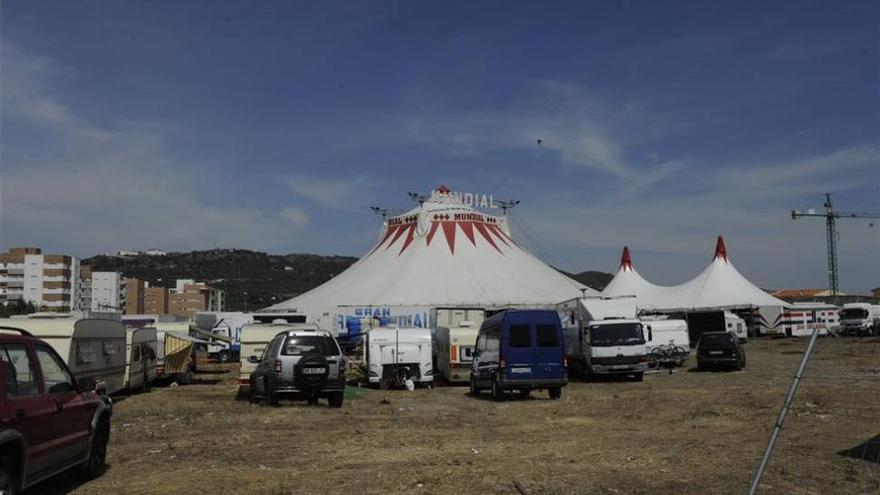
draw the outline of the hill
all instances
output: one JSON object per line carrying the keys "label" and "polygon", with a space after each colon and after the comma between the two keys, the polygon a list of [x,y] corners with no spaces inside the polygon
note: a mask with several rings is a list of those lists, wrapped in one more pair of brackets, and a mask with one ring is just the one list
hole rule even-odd
{"label": "hill", "polygon": [[[192,279],[205,282],[226,292],[226,310],[245,310],[245,293],[247,293],[247,309],[252,310],[265,307],[299,295],[325,282],[346,269],[358,260],[354,257],[301,254],[276,255],[240,249],[215,249],[182,253],[169,253],[164,256],[117,256],[101,255],[83,260],[83,264],[91,267],[95,271],[118,271],[125,275],[147,281],[152,286],[174,287],[176,279]],[[601,290],[612,278],[611,274],[593,271],[586,271],[576,274],[562,273],[586,285]]]}

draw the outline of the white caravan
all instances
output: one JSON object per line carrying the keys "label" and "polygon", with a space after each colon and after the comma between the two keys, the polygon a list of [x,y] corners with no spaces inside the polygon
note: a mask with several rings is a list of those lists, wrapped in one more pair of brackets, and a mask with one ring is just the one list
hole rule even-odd
{"label": "white caravan", "polygon": [[386,389],[392,386],[401,386],[408,379],[416,383],[429,383],[433,382],[431,330],[422,328],[376,328],[369,331],[366,336],[365,345],[365,362],[369,383],[378,384],[380,388]]}
{"label": "white caravan", "polygon": [[845,334],[852,335],[880,335],[880,305],[873,305],[866,303],[851,303],[844,304],[840,312],[840,321],[842,330]]}
{"label": "white caravan", "polygon": [[647,354],[643,323],[637,319],[636,297],[605,298],[599,297],[584,297],[563,302],[557,305],[557,311],[564,331],[569,368],[573,376],[588,374],[614,374],[633,375],[637,380],[641,380],[647,367]]}
{"label": "white caravan", "polygon": [[245,324],[240,330],[240,364],[239,393],[244,394],[248,392],[250,387],[250,375],[256,369],[257,365],[248,361],[248,357],[255,356],[261,359],[264,350],[270,341],[279,333],[298,330],[319,330],[318,325],[311,323],[289,323],[285,320],[279,319],[272,323],[255,323]]}
{"label": "white caravan", "polygon": [[690,347],[689,330],[686,320],[674,319],[650,319],[642,318],[646,340],[646,350],[650,356],[655,349],[666,351],[671,351],[673,346],[681,348],[684,352],[674,353],[669,353],[668,358],[664,357],[660,362],[670,362],[680,366],[683,365],[688,356]]}
{"label": "white caravan", "polygon": [[745,342],[748,337],[748,327],[744,319],[729,311],[724,311],[724,320],[726,331],[735,334],[740,342]]}
{"label": "white caravan", "polygon": [[438,327],[436,334],[436,371],[444,376],[449,383],[469,383],[471,366],[473,361],[473,354],[479,330],[479,326],[473,322],[463,321],[455,328]]}
{"label": "white caravan", "polygon": [[157,338],[157,332],[155,328],[147,328],[126,329],[126,357],[125,378],[126,388],[130,390],[137,390],[145,391],[149,388],[149,384],[156,378],[157,349],[158,345]]}
{"label": "white caravan", "polygon": [[0,325],[24,330],[48,343],[65,361],[77,380],[94,378],[99,388],[110,394],[125,390],[126,352],[126,330],[121,322],[104,319],[84,319],[46,316],[32,317],[0,319]]}

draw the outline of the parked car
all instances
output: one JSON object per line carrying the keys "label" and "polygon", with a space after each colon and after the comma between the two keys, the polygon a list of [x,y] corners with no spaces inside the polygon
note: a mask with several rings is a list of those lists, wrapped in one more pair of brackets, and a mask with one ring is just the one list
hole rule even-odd
{"label": "parked car", "polygon": [[479,331],[471,370],[470,389],[472,395],[478,395],[482,389],[490,389],[494,400],[502,400],[505,391],[515,390],[525,397],[531,390],[547,389],[551,399],[561,398],[562,388],[568,383],[565,356],[565,340],[557,313],[551,310],[509,310],[498,314],[484,321]]}
{"label": "parked car", "polygon": [[705,332],[701,336],[697,346],[697,353],[698,369],[703,369],[720,366],[731,367],[736,370],[740,370],[746,366],[746,354],[736,334],[729,332]]}
{"label": "parked car", "polygon": [[344,399],[345,375],[345,359],[335,338],[327,331],[302,329],[281,332],[271,340],[260,358],[252,356],[247,359],[257,366],[250,376],[250,392],[252,402],[259,398],[267,405],[276,405],[278,397],[282,395],[304,398],[311,404],[317,404],[319,398],[327,398],[330,407],[337,408],[341,407]]}
{"label": "parked car", "polygon": [[104,469],[109,438],[112,407],[110,399],[95,393],[96,383],[94,378],[76,379],[61,357],[45,342],[18,328],[3,326],[0,331],[0,418],[2,425],[0,432],[0,494],[14,494],[63,471],[76,467],[87,480],[97,477]]}

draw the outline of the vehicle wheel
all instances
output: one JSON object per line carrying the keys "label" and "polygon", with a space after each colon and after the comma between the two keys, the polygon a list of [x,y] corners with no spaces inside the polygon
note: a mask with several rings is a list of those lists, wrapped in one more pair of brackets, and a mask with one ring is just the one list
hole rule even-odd
{"label": "vehicle wheel", "polygon": [[549,389],[548,390],[548,391],[550,399],[555,400],[561,398],[562,392],[562,391],[561,387],[554,387]]}
{"label": "vehicle wheel", "polygon": [[263,405],[268,406],[275,406],[278,404],[277,399],[275,395],[272,391],[269,385],[269,381],[265,379],[264,384],[264,389],[262,398],[263,400]]}
{"label": "vehicle wheel", "polygon": [[7,495],[7,494],[14,495],[19,492],[16,474],[15,465],[12,459],[8,457],[2,457],[0,460],[0,493]]}
{"label": "vehicle wheel", "polygon": [[643,381],[644,375],[643,371],[638,373],[635,373],[634,377],[635,381],[639,382]]}
{"label": "vehicle wheel", "polygon": [[341,408],[343,404],[344,400],[344,392],[335,392],[328,395],[328,401],[329,407],[334,408]]}
{"label": "vehicle wheel", "polygon": [[493,377],[491,389],[492,396],[494,400],[499,401],[503,400],[504,396],[503,393],[503,389],[498,382],[497,377]]}
{"label": "vehicle wheel", "polygon": [[93,438],[88,459],[82,469],[81,473],[83,478],[87,480],[92,480],[99,476],[104,470],[106,463],[107,446],[109,441],[110,429],[109,419],[103,418],[99,422]]}
{"label": "vehicle wheel", "polygon": [[479,395],[480,394],[480,390],[478,386],[476,384],[475,379],[473,375],[471,375],[470,378],[470,395],[475,397]]}
{"label": "vehicle wheel", "polygon": [[230,355],[228,351],[222,351],[218,354],[218,358],[219,362],[224,364],[229,362],[230,360]]}
{"label": "vehicle wheel", "polygon": [[390,382],[391,381],[386,378],[382,378],[379,382],[379,389],[382,390],[388,390],[390,387]]}

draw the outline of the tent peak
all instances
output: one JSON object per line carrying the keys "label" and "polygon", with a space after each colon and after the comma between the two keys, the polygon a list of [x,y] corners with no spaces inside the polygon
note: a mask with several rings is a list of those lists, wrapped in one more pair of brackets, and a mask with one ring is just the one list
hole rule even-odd
{"label": "tent peak", "polygon": [[620,264],[620,268],[623,269],[634,270],[632,263],[630,254],[628,246],[624,246],[623,249]]}
{"label": "tent peak", "polygon": [[715,250],[714,259],[720,259],[724,261],[729,261],[728,259],[726,247],[724,241],[723,236],[719,235],[717,239],[716,248]]}

